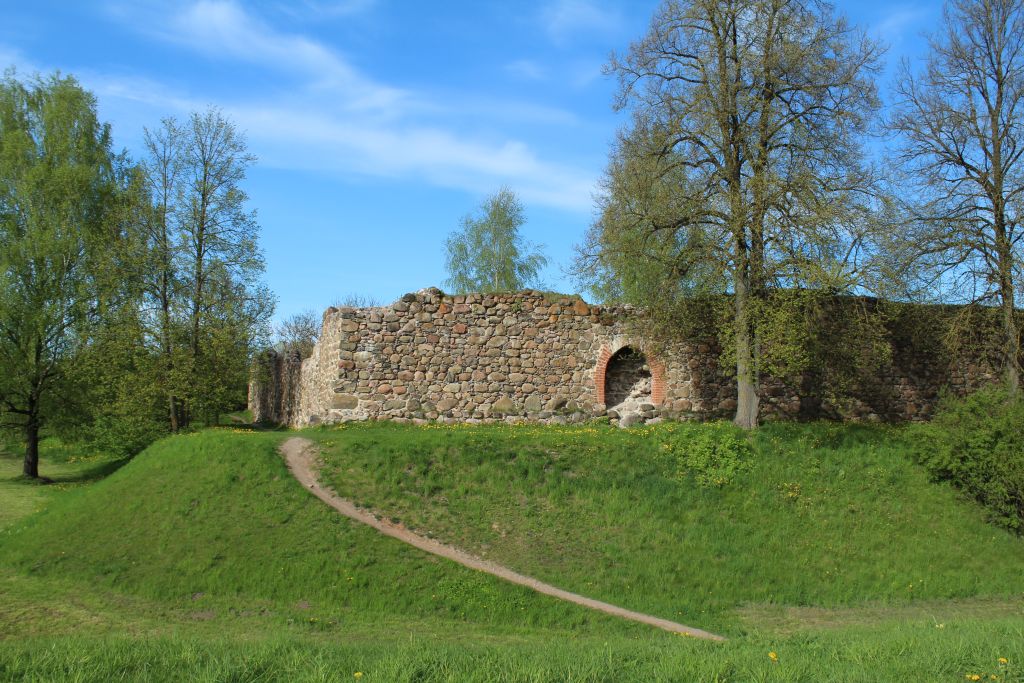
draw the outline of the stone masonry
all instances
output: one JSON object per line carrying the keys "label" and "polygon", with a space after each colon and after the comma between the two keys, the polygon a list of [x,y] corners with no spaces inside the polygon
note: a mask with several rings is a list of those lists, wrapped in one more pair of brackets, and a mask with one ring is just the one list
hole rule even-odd
{"label": "stone masonry", "polygon": [[[577,422],[603,415],[627,425],[662,418],[685,419],[729,418],[736,408],[735,381],[718,364],[719,353],[713,337],[670,345],[656,345],[636,331],[642,328],[642,313],[633,308],[592,306],[577,297],[554,296],[533,291],[504,294],[445,295],[435,288],[406,295],[388,307],[327,309],[321,335],[312,355],[303,361],[288,355],[267,354],[250,390],[250,405],[256,420],[300,427],[320,423],[375,419],[423,421],[516,421]],[[822,416],[895,421],[927,417],[953,371],[953,390],[959,393],[995,378],[989,366],[972,364],[969,371],[924,365],[913,353],[896,349],[892,368],[871,395],[848,397],[839,406],[819,397],[809,401],[800,389],[768,381],[761,386],[761,413],[764,419],[793,419]]]}

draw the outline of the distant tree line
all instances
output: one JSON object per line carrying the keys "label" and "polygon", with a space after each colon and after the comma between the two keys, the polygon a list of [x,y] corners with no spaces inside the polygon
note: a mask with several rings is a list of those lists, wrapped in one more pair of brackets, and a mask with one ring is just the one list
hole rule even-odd
{"label": "distant tree line", "polygon": [[274,299],[260,280],[265,265],[258,244],[258,225],[241,184],[254,159],[234,125],[217,109],[194,113],[185,121],[167,119],[145,134],[145,151],[139,160],[113,150],[109,126],[98,121],[95,98],[70,77],[58,75],[20,80],[11,69],[0,82],[0,419],[5,429],[19,431],[25,442],[24,475],[38,478],[38,444],[46,428],[92,441],[109,451],[133,453],[160,435],[201,424],[215,424],[223,413],[243,406],[252,351],[266,343]]}

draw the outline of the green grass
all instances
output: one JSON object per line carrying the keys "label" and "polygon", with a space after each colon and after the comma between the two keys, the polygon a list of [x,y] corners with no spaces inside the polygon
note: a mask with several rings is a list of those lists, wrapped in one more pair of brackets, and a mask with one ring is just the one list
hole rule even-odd
{"label": "green grass", "polygon": [[757,432],[751,468],[725,488],[707,488],[673,477],[674,467],[661,453],[660,443],[704,429],[696,425],[668,425],[635,432],[593,427],[436,427],[414,430],[399,426],[375,425],[312,433],[324,447],[325,479],[342,495],[397,518],[409,526],[571,590],[686,623],[740,633],[744,630],[734,616],[747,603],[826,607],[911,604],[923,599],[1001,596],[1023,605],[1024,542],[984,522],[982,512],[947,488],[931,484],[923,471],[907,459],[898,432],[888,428],[770,425]]}
{"label": "green grass", "polygon": [[343,518],[315,500],[292,479],[275,449],[283,435],[214,430],[163,440],[103,481],[51,501],[47,508],[0,535],[5,564],[29,576],[47,578],[78,577],[98,588],[127,592],[193,611],[213,614],[265,610],[279,611],[288,619],[316,619],[326,625],[371,621],[383,614],[411,618],[431,617],[524,629],[554,624],[585,626],[596,621],[613,621],[432,557]]}
{"label": "green grass", "polygon": [[[361,681],[963,681],[969,673],[1018,682],[1024,657],[1024,548],[1020,539],[985,524],[980,511],[933,483],[903,455],[900,430],[826,426],[769,426],[758,433],[752,467],[728,487],[707,490],[676,476],[657,444],[670,428],[631,433],[601,428],[475,427],[421,429],[384,424],[307,431],[325,450],[326,476],[340,492],[443,539],[579,592],[702,627],[723,629],[731,639],[724,644],[700,642],[586,611],[426,555],[337,516],[292,480],[275,448],[287,434],[222,428],[160,441],[125,465],[63,450],[55,441],[44,454],[44,470],[65,481],[44,487],[18,480],[14,457],[0,456],[0,620],[0,680],[343,681],[362,671]],[[676,426],[674,438],[700,427]]]}
{"label": "green grass", "polygon": [[23,454],[20,445],[0,443],[0,531],[27,515],[43,509],[55,494],[102,479],[122,465],[124,461],[111,458],[101,453],[96,453],[72,444],[66,444],[56,438],[51,437],[43,440],[40,445],[41,460],[44,464],[41,474],[51,481],[46,483],[27,480],[22,476]]}

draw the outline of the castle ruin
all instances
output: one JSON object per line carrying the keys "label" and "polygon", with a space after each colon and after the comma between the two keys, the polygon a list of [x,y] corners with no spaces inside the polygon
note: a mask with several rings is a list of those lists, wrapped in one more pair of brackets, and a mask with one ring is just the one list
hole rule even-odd
{"label": "castle ruin", "polygon": [[[503,421],[578,422],[605,415],[622,426],[661,419],[700,420],[731,417],[736,407],[735,381],[721,365],[714,333],[686,342],[662,343],[643,336],[643,314],[632,307],[591,306],[578,297],[557,296],[533,291],[504,294],[445,295],[435,288],[406,295],[387,307],[327,309],[320,337],[309,359],[269,352],[262,360],[249,392],[254,420],[296,427],[353,420],[447,421],[452,422]],[[841,406],[828,396],[817,395],[803,382],[763,381],[760,388],[762,419],[797,419],[823,417],[893,421],[927,418],[944,388],[960,394],[997,379],[991,365],[975,359],[937,364],[903,342],[894,342],[891,366],[872,388],[844,398]]]}

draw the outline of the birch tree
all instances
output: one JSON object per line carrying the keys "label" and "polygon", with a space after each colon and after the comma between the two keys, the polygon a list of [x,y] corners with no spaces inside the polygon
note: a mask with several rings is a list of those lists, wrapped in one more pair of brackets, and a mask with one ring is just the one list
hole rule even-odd
{"label": "birch tree", "polygon": [[449,275],[446,285],[458,293],[514,291],[536,283],[540,270],[548,263],[539,246],[531,245],[518,234],[525,220],[523,207],[515,193],[505,186],[481,203],[479,216],[467,215],[462,220],[462,228],[449,236],[446,245],[446,265]]}
{"label": "birch tree", "polygon": [[25,442],[24,476],[38,479],[40,431],[66,408],[69,399],[68,364],[87,339],[87,326],[100,314],[106,257],[119,239],[111,214],[116,209],[118,192],[109,127],[98,122],[95,98],[70,77],[55,75],[22,82],[9,70],[0,83],[0,416],[5,427],[21,430]]}

